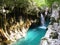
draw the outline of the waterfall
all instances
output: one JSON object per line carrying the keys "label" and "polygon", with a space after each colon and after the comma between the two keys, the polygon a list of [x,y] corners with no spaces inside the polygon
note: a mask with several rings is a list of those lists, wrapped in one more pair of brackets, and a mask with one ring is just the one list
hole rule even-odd
{"label": "waterfall", "polygon": [[43,14],[41,14],[41,24],[43,27],[45,22]]}
{"label": "waterfall", "polygon": [[43,15],[42,13],[40,19],[41,17],[41,26],[38,28],[46,29],[45,22],[45,20]]}

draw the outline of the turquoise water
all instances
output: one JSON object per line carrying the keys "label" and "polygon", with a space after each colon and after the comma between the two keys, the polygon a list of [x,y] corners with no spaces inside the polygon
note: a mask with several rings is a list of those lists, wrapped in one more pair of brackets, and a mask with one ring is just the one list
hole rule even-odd
{"label": "turquoise water", "polygon": [[[38,27],[37,27],[33,29],[29,29],[27,33],[26,37],[19,40],[15,43],[12,45],[40,45],[41,38],[45,35],[46,31],[46,29],[42,29]],[[47,21],[45,25],[47,26],[49,22]],[[40,27],[41,27],[41,26],[40,25]]]}
{"label": "turquoise water", "polygon": [[34,29],[29,29],[29,31],[27,33],[26,37],[21,39],[17,41],[14,45],[39,45],[40,43],[41,38],[45,35],[46,31],[45,29],[36,28]]}

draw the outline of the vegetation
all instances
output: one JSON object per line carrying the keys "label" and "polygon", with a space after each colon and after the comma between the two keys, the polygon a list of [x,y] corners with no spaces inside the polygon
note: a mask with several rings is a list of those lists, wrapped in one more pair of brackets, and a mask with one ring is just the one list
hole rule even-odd
{"label": "vegetation", "polygon": [[[0,17],[1,17],[0,19],[2,19],[3,21],[0,20],[3,24],[8,21],[9,22],[11,20],[11,17],[16,19],[15,20],[20,20],[18,19],[19,16],[23,16],[23,18],[25,18],[26,19],[26,17],[28,18],[28,15],[38,15],[38,12],[39,12],[38,6],[36,5],[36,3],[35,4],[33,0],[1,0],[0,2],[1,2],[1,5],[0,5],[0,10],[2,10],[5,9],[6,11],[8,10],[9,11],[9,13],[6,12],[5,13],[3,11],[0,11]],[[5,20],[5,16],[4,15],[6,14],[6,20]],[[2,16],[1,16],[2,15]],[[3,19],[2,19],[3,18]],[[5,21],[4,20],[5,20]]]}
{"label": "vegetation", "polygon": [[[57,1],[57,0],[0,0],[0,10],[2,10],[3,6],[5,10],[8,10],[9,12],[8,14],[6,13],[6,15],[9,15],[10,16],[11,15],[11,16],[15,16],[16,17],[20,15],[23,15],[25,17],[26,16],[26,17],[29,17],[29,15],[38,15],[39,12],[40,10],[40,8],[43,8],[47,6],[51,7],[52,4],[53,4],[53,2],[55,2],[55,1],[59,3],[60,2],[60,0]],[[1,16],[1,15],[4,15],[2,11],[0,11],[0,13],[2,12],[2,14],[0,14],[0,19],[2,19],[2,17],[4,17],[4,16]],[[7,16],[8,17],[8,16]],[[0,21],[1,21],[1,20]]]}
{"label": "vegetation", "polygon": [[46,3],[50,8],[54,2],[60,3],[60,0],[46,0]]}

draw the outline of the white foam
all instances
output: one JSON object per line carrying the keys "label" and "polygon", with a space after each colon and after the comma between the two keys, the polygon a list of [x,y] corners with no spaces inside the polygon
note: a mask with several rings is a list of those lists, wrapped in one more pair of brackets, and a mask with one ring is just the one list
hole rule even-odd
{"label": "white foam", "polygon": [[38,28],[45,29],[46,29],[46,26],[41,26]]}

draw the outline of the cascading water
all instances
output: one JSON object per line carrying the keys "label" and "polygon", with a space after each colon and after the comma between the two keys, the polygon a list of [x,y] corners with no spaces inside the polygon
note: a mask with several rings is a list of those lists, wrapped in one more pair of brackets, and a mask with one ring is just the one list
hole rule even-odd
{"label": "cascading water", "polygon": [[40,19],[41,17],[41,26],[38,28],[46,29],[45,22],[45,20],[43,15],[42,13]]}
{"label": "cascading water", "polygon": [[42,13],[41,15],[41,25],[44,26],[45,21]]}

